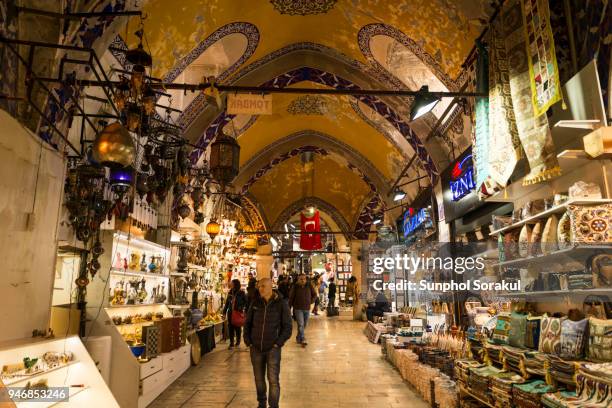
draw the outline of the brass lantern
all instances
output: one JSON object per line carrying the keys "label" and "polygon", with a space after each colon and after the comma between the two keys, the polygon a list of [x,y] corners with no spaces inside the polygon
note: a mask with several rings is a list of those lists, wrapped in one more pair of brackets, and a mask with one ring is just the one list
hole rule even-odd
{"label": "brass lantern", "polygon": [[132,138],[128,131],[117,121],[105,127],[97,136],[93,144],[92,151],[93,160],[101,164],[113,168],[119,168],[133,165],[135,157],[135,146]]}
{"label": "brass lantern", "polygon": [[239,166],[240,146],[234,138],[221,133],[211,145],[210,164],[210,174],[222,185],[226,185],[232,182],[239,172]]}
{"label": "brass lantern", "polygon": [[210,220],[212,221],[209,221],[206,227],[206,231],[209,236],[214,240],[215,237],[219,234],[221,227],[219,223],[214,220]]}

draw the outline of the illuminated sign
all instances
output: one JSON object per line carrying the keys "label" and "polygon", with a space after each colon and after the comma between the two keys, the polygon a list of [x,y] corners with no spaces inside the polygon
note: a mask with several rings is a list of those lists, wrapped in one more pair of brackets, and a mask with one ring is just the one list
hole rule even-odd
{"label": "illuminated sign", "polygon": [[404,215],[403,227],[404,237],[406,237],[409,235],[422,225],[430,220],[429,214],[426,209],[420,209],[415,214],[414,208],[409,208]]}
{"label": "illuminated sign", "polygon": [[474,168],[472,164],[472,155],[470,154],[461,160],[456,162],[450,173],[451,179],[449,183],[453,201],[458,201],[477,188],[474,175]]}

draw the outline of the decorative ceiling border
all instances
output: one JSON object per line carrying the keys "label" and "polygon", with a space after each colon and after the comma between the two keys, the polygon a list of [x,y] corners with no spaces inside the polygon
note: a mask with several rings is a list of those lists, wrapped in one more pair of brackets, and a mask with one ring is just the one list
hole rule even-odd
{"label": "decorative ceiling border", "polygon": [[[390,89],[407,89],[403,83],[383,69],[379,69],[355,60],[336,50],[320,44],[309,42],[302,42],[300,43],[295,43],[277,50],[265,56],[243,68],[230,78],[229,83],[234,83],[255,70],[281,57],[297,51],[312,51],[324,54],[340,61],[354,69],[365,73],[374,79],[390,87]],[[182,113],[178,121],[179,125],[186,129],[190,126],[200,113],[206,106],[206,99],[204,95],[199,94]],[[411,101],[412,97],[407,97],[406,100]]]}
{"label": "decorative ceiling border", "polygon": [[[265,216],[265,213],[262,211],[258,202],[252,195],[247,193],[241,197],[242,213],[249,222],[254,231],[267,231],[269,224]],[[258,235],[257,238],[259,245],[264,245],[268,243],[269,239],[267,235]]]}
{"label": "decorative ceiling border", "polygon": [[[211,46],[230,34],[243,34],[247,40],[247,46],[241,57],[220,74],[216,81],[221,81],[229,76],[240,66],[253,55],[260,41],[260,33],[256,26],[250,23],[244,22],[233,22],[225,25],[216,30],[205,39],[201,41],[198,45],[177,63],[174,66],[163,78],[163,82],[172,82],[192,63]],[[128,46],[119,34],[113,40],[109,47],[109,51],[122,66],[126,70],[131,69],[131,64],[125,60],[125,53],[118,50],[128,51]]]}
{"label": "decorative ceiling border", "polygon": [[339,227],[347,241],[350,241],[350,225],[343,216],[336,208],[325,201],[317,197],[305,197],[294,202],[284,209],[277,217],[272,226],[272,230],[276,231],[280,231],[283,229],[283,225],[287,223],[291,217],[299,212],[303,209],[309,206],[313,206],[329,215]]}
{"label": "decorative ceiling border", "polygon": [[379,70],[383,70],[391,75],[393,75],[380,64],[373,55],[370,48],[370,41],[372,37],[379,35],[383,35],[394,39],[414,53],[449,90],[454,91],[459,89],[461,83],[466,79],[461,76],[454,80],[443,70],[439,62],[432,55],[427,52],[416,42],[407,36],[405,33],[394,27],[383,23],[372,23],[361,28],[358,33],[358,44],[361,51],[368,61]]}
{"label": "decorative ceiling border", "polygon": [[382,202],[379,195],[373,194],[369,200],[364,205],[356,222],[353,234],[354,238],[363,240],[367,239],[372,225],[374,220],[374,215],[377,210],[384,209],[384,202]]}
{"label": "decorative ceiling border", "polygon": [[242,34],[247,38],[247,46],[241,57],[223,72],[217,79],[218,82],[222,81],[230,75],[240,66],[253,55],[260,41],[260,33],[256,26],[247,22],[233,22],[223,26],[216,30],[199,44],[176,64],[163,78],[163,82],[172,82],[182,73],[184,69],[194,61],[207,49],[212,45],[226,36],[237,33]]}
{"label": "decorative ceiling border", "polygon": [[[393,109],[377,97],[369,95],[358,95],[354,97],[374,110],[391,123],[406,139],[411,145],[420,160],[432,183],[435,184],[439,175],[438,171],[431,157],[419,137],[413,132],[408,123],[403,120]],[[263,86],[283,88],[304,81],[310,81],[338,89],[351,89],[356,90],[361,89],[357,85],[337,75],[316,68],[302,67],[278,76],[266,82]],[[192,162],[196,163],[207,147],[220,131],[234,116],[223,111],[206,129],[197,142],[196,146],[191,155]]]}
{"label": "decorative ceiling border", "polygon": [[[321,140],[333,146],[327,148],[332,151],[336,149],[343,152],[347,152],[350,157],[344,157],[344,159],[362,169],[367,169],[369,173],[376,176],[381,181],[390,185],[390,183],[369,159],[364,156],[352,147],[345,143],[327,134],[313,130],[307,129],[293,133],[275,141],[259,151],[241,166],[241,171],[248,168],[263,157],[270,153],[281,149],[283,146],[301,138],[307,138],[312,145],[316,145]],[[388,186],[382,186],[383,188]]]}

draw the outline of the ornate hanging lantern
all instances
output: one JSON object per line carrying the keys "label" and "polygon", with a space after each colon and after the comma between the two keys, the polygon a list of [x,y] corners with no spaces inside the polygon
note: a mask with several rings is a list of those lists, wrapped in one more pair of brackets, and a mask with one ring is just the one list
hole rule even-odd
{"label": "ornate hanging lantern", "polygon": [[210,174],[223,186],[231,183],[238,174],[239,170],[239,165],[240,147],[235,139],[224,134],[220,134],[212,144],[211,146],[210,163]]}
{"label": "ornate hanging lantern", "polygon": [[95,161],[105,166],[113,168],[118,168],[130,166],[133,164],[135,157],[135,148],[133,140],[128,131],[119,123],[115,122],[105,127],[98,135],[93,143],[92,152],[92,156]]}
{"label": "ornate hanging lantern", "polygon": [[209,221],[206,227],[206,231],[209,236],[214,240],[214,238],[218,235],[221,230],[221,226],[216,220],[212,220],[210,221]]}

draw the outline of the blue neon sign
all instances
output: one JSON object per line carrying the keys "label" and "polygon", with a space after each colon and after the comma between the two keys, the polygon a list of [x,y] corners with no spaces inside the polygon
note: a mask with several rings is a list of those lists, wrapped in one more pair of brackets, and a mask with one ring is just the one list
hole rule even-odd
{"label": "blue neon sign", "polygon": [[412,233],[418,228],[429,220],[429,214],[426,209],[422,209],[418,210],[415,214],[411,208],[408,212],[407,210],[404,215],[403,228],[404,237],[406,237]]}
{"label": "blue neon sign", "polygon": [[474,168],[472,162],[472,154],[466,156],[462,161],[456,162],[451,172],[450,188],[452,195],[452,201],[458,201],[476,189],[476,184],[474,174]]}

